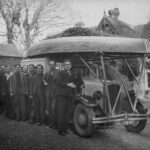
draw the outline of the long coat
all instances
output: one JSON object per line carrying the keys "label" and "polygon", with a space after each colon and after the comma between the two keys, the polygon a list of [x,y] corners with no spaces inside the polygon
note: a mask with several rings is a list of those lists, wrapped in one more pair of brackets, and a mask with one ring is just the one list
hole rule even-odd
{"label": "long coat", "polygon": [[56,82],[55,92],[55,96],[59,96],[72,97],[74,96],[74,89],[70,87],[67,86],[68,83],[70,83],[74,81],[72,73],[71,76],[67,71],[63,70],[64,71],[61,71],[57,74],[55,84]]}
{"label": "long coat", "polygon": [[9,93],[8,84],[6,76],[4,73],[1,73],[0,78],[0,87],[1,95],[2,93],[6,95],[7,94]]}
{"label": "long coat", "polygon": [[56,100],[56,119],[57,127],[59,131],[67,132],[68,126],[68,122],[72,114],[74,98],[75,93],[75,89],[72,88],[67,86],[68,83],[80,84],[79,79],[77,82],[76,77],[72,71],[70,75],[67,71],[64,70],[59,72],[56,77],[56,88],[55,92]]}
{"label": "long coat", "polygon": [[45,95],[45,91],[44,78],[43,74],[38,75],[40,74],[35,74],[30,80],[30,89],[29,87],[30,92],[30,96],[41,95]]}
{"label": "long coat", "polygon": [[29,89],[28,82],[28,78],[26,74],[22,73],[20,73],[21,81],[21,85],[19,91],[17,88],[17,80],[15,72],[14,74],[10,76],[9,81],[9,89],[10,93],[15,94],[19,93],[22,94],[26,94],[24,95],[28,94]]}
{"label": "long coat", "polygon": [[59,72],[55,69],[56,70],[51,70],[47,72],[46,73],[44,77],[44,79],[48,85],[47,84],[46,91],[46,95],[49,96],[53,97],[55,89],[55,80],[58,73]]}

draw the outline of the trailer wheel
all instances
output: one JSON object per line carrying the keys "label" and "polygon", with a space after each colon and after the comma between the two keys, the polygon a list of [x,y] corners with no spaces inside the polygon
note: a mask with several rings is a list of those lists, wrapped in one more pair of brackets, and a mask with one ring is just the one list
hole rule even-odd
{"label": "trailer wheel", "polygon": [[79,135],[83,137],[87,137],[91,136],[94,129],[94,125],[92,123],[92,118],[95,116],[94,113],[93,109],[85,106],[81,103],[77,103],[79,104],[76,104],[74,111],[73,119],[74,121],[74,126],[77,133]]}
{"label": "trailer wheel", "polygon": [[[125,125],[126,129],[130,132],[137,133],[141,132],[145,127],[147,122],[147,119],[144,120],[136,121],[131,125]],[[136,108],[138,112],[138,113],[142,114],[145,113],[144,110],[144,108],[142,104],[137,104]]]}

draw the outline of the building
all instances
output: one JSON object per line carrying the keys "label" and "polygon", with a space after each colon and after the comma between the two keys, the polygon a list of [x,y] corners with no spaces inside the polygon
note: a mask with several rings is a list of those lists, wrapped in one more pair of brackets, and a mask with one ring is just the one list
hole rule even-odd
{"label": "building", "polygon": [[[146,64],[144,70],[144,74],[142,80],[143,78],[143,89],[145,93],[144,94],[146,99],[150,99],[150,55],[146,60]],[[146,39],[148,39],[150,41],[150,20],[147,24],[143,25],[143,29],[141,33],[141,38]],[[148,43],[150,44],[150,42]]]}
{"label": "building", "polygon": [[[150,98],[150,56],[146,58],[146,63],[144,67],[144,73],[142,77],[142,81],[141,85],[144,92],[145,98],[148,99]],[[150,41],[149,44],[150,46]]]}
{"label": "building", "polygon": [[22,56],[18,51],[15,45],[13,44],[0,44],[0,66],[3,65],[11,65],[20,64],[20,62],[22,58]]}
{"label": "building", "polygon": [[108,17],[104,11],[104,15],[99,24],[96,28],[96,29],[97,32],[101,32],[104,36],[117,36],[124,37],[139,38],[140,36],[140,34],[134,30],[134,28],[130,25],[120,20],[119,19],[119,15],[120,13],[118,8],[114,8],[113,10],[109,10],[108,15],[109,13]]}
{"label": "building", "polygon": [[143,29],[141,34],[141,38],[149,39],[150,41],[150,21],[148,21],[148,23],[144,25],[143,24]]}
{"label": "building", "polygon": [[[149,22],[146,26],[145,24],[141,37],[141,33],[136,31],[135,28],[128,24],[120,20],[119,19],[119,15],[120,13],[118,8],[114,8],[113,10],[109,10],[108,15],[109,13],[108,17],[104,12],[104,15],[102,19],[96,29],[96,31],[100,32],[105,36],[118,36],[122,37],[139,38],[143,38],[147,39],[149,35],[149,34],[148,30],[150,26],[148,25],[150,24]],[[150,96],[150,57],[146,59],[146,64],[144,68],[144,73],[142,75],[142,79],[140,85],[140,92],[139,92],[145,101],[149,100]],[[148,45],[148,42],[147,43]]]}

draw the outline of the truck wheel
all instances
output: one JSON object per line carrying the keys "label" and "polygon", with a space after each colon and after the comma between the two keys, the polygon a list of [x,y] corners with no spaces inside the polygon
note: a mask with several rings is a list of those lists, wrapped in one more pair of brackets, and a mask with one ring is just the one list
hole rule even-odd
{"label": "truck wheel", "polygon": [[95,115],[94,116],[94,112],[92,108],[89,108],[80,103],[79,103],[75,106],[73,118],[74,122],[74,126],[77,133],[79,135],[83,137],[87,137],[91,136],[94,129],[94,125],[92,123],[92,119]]}
{"label": "truck wheel", "polygon": [[[147,119],[143,120],[137,121],[133,121],[135,122],[131,125],[125,125],[126,129],[130,132],[137,133],[141,132],[145,127],[147,122]],[[138,113],[141,114],[145,113],[144,110],[144,108],[142,104],[137,104],[136,108]]]}

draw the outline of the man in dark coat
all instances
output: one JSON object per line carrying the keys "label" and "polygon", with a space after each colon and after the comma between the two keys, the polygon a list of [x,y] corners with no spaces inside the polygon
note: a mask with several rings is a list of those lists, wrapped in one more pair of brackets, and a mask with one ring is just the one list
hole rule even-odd
{"label": "man in dark coat", "polygon": [[30,64],[29,67],[29,84],[32,78],[35,74],[35,66],[32,64]]}
{"label": "man in dark coat", "polygon": [[14,114],[13,109],[13,102],[11,98],[10,97],[10,93],[9,89],[10,85],[10,78],[13,73],[11,71],[11,66],[7,65],[5,71],[5,75],[7,79],[7,86],[8,88],[6,96],[6,104],[7,102],[6,107],[7,115],[10,119],[13,118]]}
{"label": "man in dark coat", "polygon": [[56,101],[56,111],[57,125],[58,133],[62,135],[66,135],[67,133],[68,128],[68,124],[70,113],[70,111],[69,106],[71,100],[72,102],[74,95],[74,90],[76,87],[77,86],[73,83],[74,79],[72,77],[71,69],[72,65],[70,60],[65,60],[64,63],[65,70],[59,72],[56,77],[56,87],[55,91]]}
{"label": "man in dark coat", "polygon": [[44,77],[44,81],[45,80],[47,86],[46,89],[46,105],[48,114],[49,122],[49,126],[50,128],[54,128],[56,127],[55,123],[56,123],[55,119],[56,121],[55,113],[56,115],[55,108],[55,99],[53,95],[54,95],[55,84],[54,84],[56,76],[58,72],[55,67],[56,63],[55,65],[55,61],[51,60],[49,63],[50,69],[49,67],[48,73],[47,71]]}
{"label": "man in dark coat", "polygon": [[3,112],[3,106],[2,93],[2,70],[0,66],[0,114],[4,113]]}
{"label": "man in dark coat", "polygon": [[36,73],[33,77],[30,82],[31,82],[30,87],[30,98],[32,98],[33,102],[33,116],[35,116],[36,120],[38,123],[38,125],[40,125],[44,124],[45,120],[46,107],[45,100],[45,90],[44,79],[43,70],[43,66],[39,64],[39,65],[36,66]]}
{"label": "man in dark coat", "polygon": [[7,79],[5,75],[5,66],[1,66],[0,71],[0,113],[4,113],[4,115],[7,115],[6,112],[7,114],[6,110],[7,112],[6,107],[7,109],[6,96],[8,92]]}
{"label": "man in dark coat", "polygon": [[24,80],[25,81],[26,81],[27,90],[25,96],[25,116],[26,120],[29,119],[29,112],[30,114],[29,110],[29,106],[30,108],[29,103],[29,79],[28,70],[28,66],[26,65],[25,64],[22,68],[22,72],[21,73],[22,77]]}
{"label": "man in dark coat", "polygon": [[[29,119],[32,119],[28,122],[32,124],[33,123],[35,123],[35,116],[32,115],[34,115],[33,112],[34,114],[33,109],[34,105],[33,102],[33,98],[29,97],[27,103],[27,115]],[[29,66],[28,82],[29,80],[28,86],[29,84],[29,96],[31,92],[30,91],[31,87],[30,89],[31,83],[31,82],[33,79],[36,73],[34,64],[29,64],[28,68]]]}
{"label": "man in dark coat", "polygon": [[25,98],[28,93],[28,82],[27,80],[21,72],[21,68],[20,65],[16,65],[15,69],[15,73],[10,77],[10,96],[12,96],[14,100],[13,99],[14,103],[14,108],[17,121],[24,120],[22,121],[26,120],[25,108],[26,108]]}

